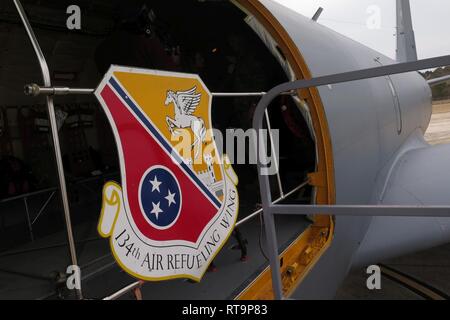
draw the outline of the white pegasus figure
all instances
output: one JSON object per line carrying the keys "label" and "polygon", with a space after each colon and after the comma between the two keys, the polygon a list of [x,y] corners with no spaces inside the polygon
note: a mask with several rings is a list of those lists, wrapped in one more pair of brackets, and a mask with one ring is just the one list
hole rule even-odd
{"label": "white pegasus figure", "polygon": [[197,87],[194,87],[188,91],[176,92],[169,90],[167,93],[167,97],[165,102],[165,106],[168,106],[173,103],[175,107],[175,119],[166,116],[166,121],[169,129],[172,135],[179,135],[176,129],[183,129],[190,128],[193,132],[195,139],[192,145],[192,149],[196,150],[195,157],[197,159],[200,153],[202,144],[206,143],[206,133],[207,133],[204,121],[202,118],[193,115],[200,103],[201,99],[201,93],[196,93]]}

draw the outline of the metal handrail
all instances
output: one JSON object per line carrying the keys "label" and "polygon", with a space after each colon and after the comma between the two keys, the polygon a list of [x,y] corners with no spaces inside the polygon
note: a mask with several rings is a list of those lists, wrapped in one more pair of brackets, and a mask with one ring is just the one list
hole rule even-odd
{"label": "metal handrail", "polygon": [[[106,300],[116,300],[128,293],[136,289],[136,288],[140,288],[143,284],[142,282],[136,282],[120,290],[111,296],[107,298],[103,299]],[[308,185],[310,181],[306,181],[291,191],[287,193],[286,194],[275,201],[274,200],[274,204],[277,204],[285,200]],[[263,209],[259,209],[249,216],[236,223],[236,227],[239,227],[245,224],[256,217],[263,213]]]}
{"label": "metal handrail", "polygon": [[[294,194],[309,185],[309,181],[306,181],[291,191],[285,194],[273,202],[273,204],[277,204],[287,199]],[[263,209],[259,209],[247,217],[236,223],[236,227],[239,227],[245,224],[249,221],[257,217],[261,214],[263,213]]]}
{"label": "metal handrail", "polygon": [[[45,86],[43,87],[36,84],[27,84],[24,88],[25,95],[34,97],[41,96],[48,96],[71,95],[89,95],[94,94],[96,89],[92,88],[81,88],[61,87]],[[267,94],[267,92],[214,92],[210,94],[215,98],[249,97],[261,97]],[[298,95],[296,91],[282,93],[281,95],[286,95],[293,96]]]}
{"label": "metal handrail", "polygon": [[[70,252],[71,260],[72,265],[78,265],[76,250],[71,222],[70,209],[68,197],[62,157],[58,133],[58,129],[53,98],[52,96],[47,96],[46,99],[50,123],[50,131],[52,136],[58,174],[60,191],[63,205],[65,219]],[[47,88],[52,86],[50,73],[47,62],[34,32],[28,19],[20,0],[13,0],[33,47],[41,69],[44,84]],[[80,289],[76,291],[78,299],[82,299],[82,290]]]}
{"label": "metal handrail", "polygon": [[[56,191],[59,189],[55,187],[51,187],[53,188],[49,188],[36,191],[12,197],[3,199],[0,200],[0,204],[8,203],[13,201],[22,200],[23,198],[27,198],[47,193]],[[95,181],[108,176],[114,176],[118,174],[119,173],[110,173],[108,174],[103,174],[98,176],[80,179],[80,180],[73,181],[69,181],[69,186],[75,186],[83,183]]]}
{"label": "metal handrail", "polygon": [[107,301],[111,301],[120,299],[120,298],[134,290],[139,289],[140,289],[143,284],[143,282],[142,281],[138,281],[118,291],[112,295],[103,299],[103,300]]}
{"label": "metal handrail", "polygon": [[[26,217],[27,222],[30,235],[31,241],[34,241],[33,227],[53,199],[58,189],[56,188],[49,188],[9,198],[0,200],[0,205],[16,201],[23,200],[25,209]],[[28,205],[28,198],[51,192],[51,194],[40,208],[33,220],[31,218],[30,209]],[[87,178],[69,182],[69,187],[80,185],[83,186],[83,184],[89,182],[99,180],[102,178],[104,179],[108,176],[113,176],[118,173],[111,173],[109,174],[104,174],[99,176]]]}
{"label": "metal handrail", "polygon": [[[341,206],[329,205],[325,206],[315,205],[279,205],[272,202],[271,188],[268,173],[264,164],[265,159],[258,158],[258,173],[264,216],[268,251],[271,268],[274,295],[277,300],[283,300],[283,294],[281,272],[277,242],[277,232],[275,226],[274,216],[279,214],[288,215],[327,214],[338,216],[399,216],[410,217],[414,216],[443,217],[450,217],[450,207],[404,206]],[[450,65],[450,55],[440,57],[361,70],[319,77],[308,80],[301,80],[285,83],[277,86],[264,95],[256,107],[253,124],[254,129],[258,131],[263,129],[263,124],[266,111],[272,101],[282,93],[297,90],[379,77]],[[266,155],[265,145],[261,141],[261,136],[257,135],[256,147],[260,155]]]}
{"label": "metal handrail", "polygon": [[43,194],[53,192],[59,190],[56,188],[47,188],[49,189],[45,189],[21,195],[8,198],[7,198],[0,200],[0,204],[3,204],[19,200],[22,200],[23,198],[27,198],[40,195]]}

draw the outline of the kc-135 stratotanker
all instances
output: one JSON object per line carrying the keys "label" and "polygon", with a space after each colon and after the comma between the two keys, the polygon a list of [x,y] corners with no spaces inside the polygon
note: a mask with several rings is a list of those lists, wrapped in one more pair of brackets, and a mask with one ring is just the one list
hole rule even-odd
{"label": "kc-135 stratotanker", "polygon": [[[450,55],[418,61],[409,0],[397,0],[397,60],[392,59],[320,24],[321,9],[311,20],[271,0],[195,1],[117,1],[113,3],[94,0],[86,13],[81,5],[82,24],[80,30],[68,31],[57,16],[58,5],[15,0],[0,6],[3,24],[23,41],[23,49],[37,57],[44,82],[36,84],[34,78],[20,77],[29,102],[44,97],[49,113],[48,131],[52,139],[72,265],[79,265],[80,245],[74,236],[81,225],[73,225],[74,210],[68,195],[66,147],[58,134],[71,118],[66,109],[56,106],[65,99],[91,99],[104,118],[100,136],[116,151],[117,178],[105,180],[104,186],[96,191],[103,209],[91,213],[98,223],[99,242],[106,244],[106,249],[88,247],[93,256],[100,249],[112,261],[109,267],[97,270],[75,290],[80,299],[94,293],[113,300],[139,288],[138,296],[147,299],[333,299],[351,269],[448,243],[450,239],[449,145],[430,146],[424,139],[432,114],[432,86],[449,81],[448,77],[428,81],[417,71],[450,65]],[[268,146],[258,134],[254,140],[260,156],[272,153],[275,170],[269,174],[264,160],[259,157],[254,164],[235,163],[234,149],[222,152],[217,136],[238,129],[252,129],[269,131]],[[193,139],[186,150],[177,149],[184,137]],[[29,248],[33,251],[43,239],[34,239]],[[74,78],[60,70],[76,70]],[[104,283],[117,283],[117,289],[105,287]],[[12,269],[21,262],[10,258]],[[272,134],[272,129],[278,129],[278,140]],[[27,59],[27,64],[35,66],[35,60]],[[22,293],[15,287],[14,292],[19,298]]]}

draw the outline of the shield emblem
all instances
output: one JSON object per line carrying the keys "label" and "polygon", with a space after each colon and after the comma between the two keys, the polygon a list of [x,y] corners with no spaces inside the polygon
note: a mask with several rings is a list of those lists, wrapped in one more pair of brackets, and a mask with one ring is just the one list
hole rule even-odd
{"label": "shield emblem", "polygon": [[111,249],[118,263],[126,272],[139,279],[147,281],[157,281],[184,278],[200,281],[208,268],[233,231],[238,213],[237,177],[226,157],[221,155],[215,143],[211,120],[211,107],[212,95],[199,77],[194,75],[112,66],[99,86],[95,93],[108,118],[114,133],[119,155],[122,183],[109,182],[104,186],[102,211],[98,229],[102,236],[110,239]]}

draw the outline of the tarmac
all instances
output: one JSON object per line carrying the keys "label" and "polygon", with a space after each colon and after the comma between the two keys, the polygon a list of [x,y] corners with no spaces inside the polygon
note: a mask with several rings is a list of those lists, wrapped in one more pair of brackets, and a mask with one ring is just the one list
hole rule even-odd
{"label": "tarmac", "polygon": [[[444,246],[383,262],[382,264],[398,271],[430,286],[440,291],[450,297],[450,244]],[[413,291],[395,281],[383,276],[380,290],[368,290],[367,285],[368,275],[365,269],[360,269],[352,272],[347,278],[344,284],[339,291],[336,298],[339,300],[424,300],[425,298]],[[433,109],[433,114],[429,128],[426,134],[426,138],[429,143],[433,145],[450,143],[450,99],[449,101],[435,102]]]}
{"label": "tarmac", "polygon": [[434,104],[432,117],[431,122],[426,134],[426,138],[429,143],[434,145],[441,144],[450,143],[450,100],[447,101],[437,102]]}

